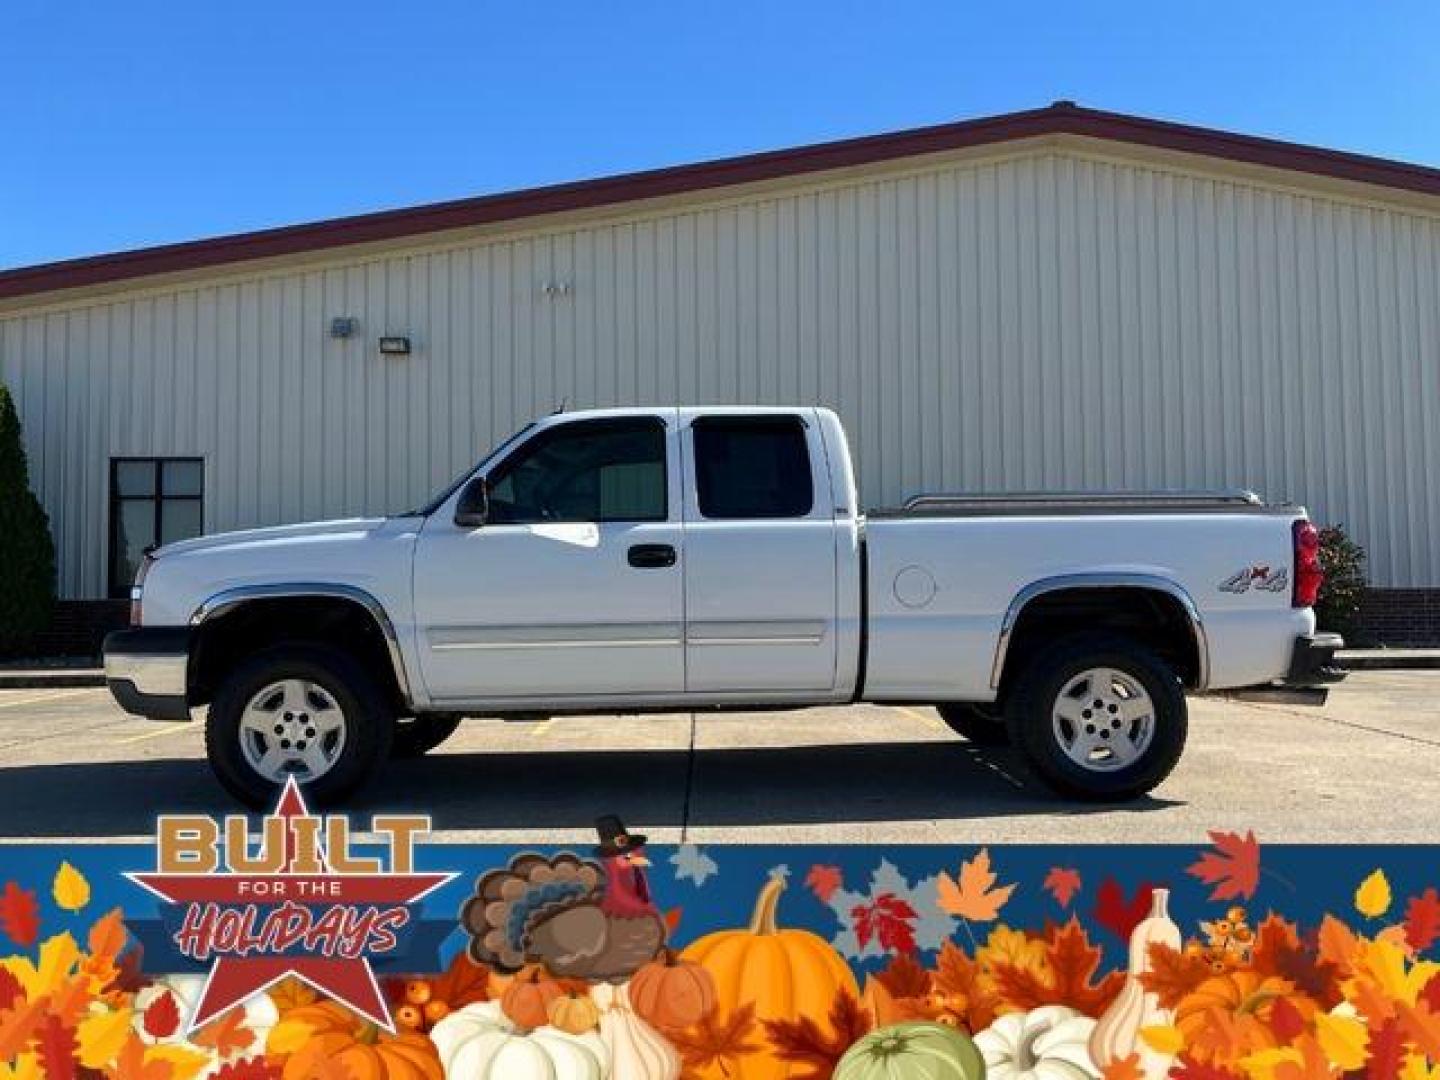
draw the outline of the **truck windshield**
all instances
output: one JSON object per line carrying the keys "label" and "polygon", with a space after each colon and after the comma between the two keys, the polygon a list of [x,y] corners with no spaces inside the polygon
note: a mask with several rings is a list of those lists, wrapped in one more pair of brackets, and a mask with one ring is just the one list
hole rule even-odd
{"label": "truck windshield", "polygon": [[402,517],[419,516],[427,517],[434,512],[464,483],[484,464],[498,457],[532,429],[536,424],[532,421],[515,432],[493,449],[478,462],[461,473],[446,485],[429,500],[419,507],[397,515]]}

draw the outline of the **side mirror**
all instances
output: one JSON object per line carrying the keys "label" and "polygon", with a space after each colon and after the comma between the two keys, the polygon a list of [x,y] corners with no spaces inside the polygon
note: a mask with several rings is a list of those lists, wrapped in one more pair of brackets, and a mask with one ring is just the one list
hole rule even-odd
{"label": "side mirror", "polygon": [[468,481],[462,490],[456,505],[454,520],[456,525],[465,528],[478,528],[487,523],[489,511],[488,486],[487,477],[477,476]]}

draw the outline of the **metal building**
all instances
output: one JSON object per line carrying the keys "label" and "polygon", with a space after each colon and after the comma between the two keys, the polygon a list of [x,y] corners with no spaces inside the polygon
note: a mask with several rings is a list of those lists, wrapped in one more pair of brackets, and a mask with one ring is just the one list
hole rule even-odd
{"label": "metal building", "polygon": [[1307,504],[1318,521],[1342,523],[1369,549],[1376,614],[1413,639],[1440,629],[1440,170],[1059,105],[1047,109],[837,143],[22,269],[0,273],[0,377],[14,390],[27,437],[34,483],[53,521],[64,598],[121,596],[136,550],[155,539],[311,518],[404,510],[530,416],[557,407],[635,403],[826,403],[848,423],[867,501],[889,504],[915,491],[1245,486]]}

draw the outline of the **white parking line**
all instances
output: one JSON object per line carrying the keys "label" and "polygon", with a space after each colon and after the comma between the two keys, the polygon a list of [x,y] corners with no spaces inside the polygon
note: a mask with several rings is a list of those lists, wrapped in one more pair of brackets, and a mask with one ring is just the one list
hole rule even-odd
{"label": "white parking line", "polygon": [[73,688],[52,690],[16,700],[0,700],[0,708],[15,707],[51,701],[62,698],[82,695],[89,692],[89,688]]}
{"label": "white parking line", "polygon": [[166,722],[154,730],[148,730],[140,734],[116,740],[115,745],[125,745],[157,738],[176,733],[191,730],[194,725],[187,722]]}

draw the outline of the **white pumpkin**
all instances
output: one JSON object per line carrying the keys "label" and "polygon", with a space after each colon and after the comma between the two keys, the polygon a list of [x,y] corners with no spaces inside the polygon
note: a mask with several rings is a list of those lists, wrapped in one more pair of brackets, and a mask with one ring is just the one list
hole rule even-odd
{"label": "white pumpkin", "polygon": [[[250,1046],[224,1059],[212,1049],[193,1044],[186,1037],[186,1029],[200,1002],[206,982],[204,975],[175,974],[159,977],[151,984],[138,992],[135,999],[132,1026],[143,1041],[150,1044],[178,1046],[207,1056],[210,1060],[208,1065],[196,1075],[196,1080],[206,1080],[230,1060],[261,1052],[270,1029],[278,1022],[278,1010],[268,995],[260,992],[243,1002],[244,1027],[255,1035]],[[148,1008],[169,993],[175,998],[179,1020],[176,1030],[169,1035],[156,1039],[144,1027],[144,1014]]]}
{"label": "white pumpkin", "polygon": [[626,985],[614,986],[603,984],[592,987],[591,995],[600,1010],[599,1033],[609,1052],[615,1080],[677,1080],[682,1070],[682,1061],[677,1051],[661,1034],[633,1011]]}
{"label": "white pumpkin", "polygon": [[1100,1080],[1101,1071],[1090,1057],[1088,1043],[1096,1024],[1094,1020],[1068,1007],[1055,1005],[1002,1016],[973,1038],[986,1063],[986,1080]]}
{"label": "white pumpkin", "polygon": [[524,1032],[506,1017],[497,1001],[468,1005],[438,1021],[429,1034],[437,1049],[447,1078],[461,1080],[607,1080],[610,1074],[608,1049],[596,1033],[574,1035],[548,1025]]}

